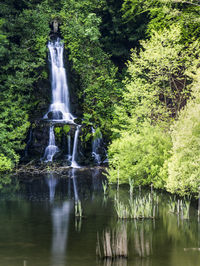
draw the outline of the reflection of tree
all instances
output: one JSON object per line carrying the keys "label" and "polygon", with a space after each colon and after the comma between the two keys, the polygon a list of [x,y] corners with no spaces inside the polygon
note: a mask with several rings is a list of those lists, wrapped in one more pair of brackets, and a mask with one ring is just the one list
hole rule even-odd
{"label": "reflection of tree", "polygon": [[11,175],[3,175],[5,176],[0,176],[0,194],[3,195],[4,198],[7,197],[5,198],[9,197],[9,199],[16,196],[16,192],[19,191],[20,187],[19,184],[19,180],[16,178],[11,177]]}
{"label": "reflection of tree", "polygon": [[198,245],[197,241],[198,229],[198,224],[197,220],[193,219],[188,220],[180,219],[182,218],[178,215],[171,213],[170,214],[166,205],[165,204],[162,208],[162,213],[163,225],[167,232],[168,237],[174,241],[181,241],[181,242],[186,244],[193,243],[193,247],[194,245]]}

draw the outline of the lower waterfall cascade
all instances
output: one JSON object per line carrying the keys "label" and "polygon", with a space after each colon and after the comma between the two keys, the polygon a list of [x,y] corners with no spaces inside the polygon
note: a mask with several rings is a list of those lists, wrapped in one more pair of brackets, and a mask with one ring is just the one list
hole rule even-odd
{"label": "lower waterfall cascade", "polygon": [[49,144],[46,148],[45,150],[44,157],[45,161],[52,161],[54,156],[59,150],[57,146],[55,144],[54,126],[50,126],[49,133]]}

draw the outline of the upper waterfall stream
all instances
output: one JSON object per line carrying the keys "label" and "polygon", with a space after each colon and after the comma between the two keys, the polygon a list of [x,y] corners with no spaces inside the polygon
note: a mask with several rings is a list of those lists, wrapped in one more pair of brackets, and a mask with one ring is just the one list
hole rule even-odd
{"label": "upper waterfall stream", "polygon": [[58,37],[56,41],[51,41],[48,43],[48,47],[50,55],[51,69],[51,76],[52,98],[52,102],[49,108],[49,109],[48,113],[43,117],[48,119],[51,112],[51,116],[52,120],[62,120],[73,123],[74,117],[70,111],[70,98],[68,84],[67,79],[66,70],[64,66],[63,54],[64,50],[64,45]]}

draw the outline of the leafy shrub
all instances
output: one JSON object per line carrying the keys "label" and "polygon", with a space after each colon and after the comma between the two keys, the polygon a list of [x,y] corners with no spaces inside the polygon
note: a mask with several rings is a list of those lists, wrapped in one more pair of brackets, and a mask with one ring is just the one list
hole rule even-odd
{"label": "leafy shrub", "polygon": [[3,172],[8,171],[10,171],[12,168],[12,163],[10,159],[5,157],[3,154],[0,154],[0,172],[3,171]]}
{"label": "leafy shrub", "polygon": [[173,193],[178,193],[182,195],[192,192],[196,194],[200,185],[200,79],[199,76],[193,88],[193,97],[188,103],[184,110],[181,111],[178,121],[176,121],[172,128],[172,140],[173,144],[172,151],[172,156],[168,162],[168,171],[167,190]]}
{"label": "leafy shrub", "polygon": [[161,172],[164,162],[169,156],[169,151],[171,147],[171,140],[168,134],[166,133],[157,126],[153,126],[147,123],[140,129],[140,132],[131,134],[129,133],[123,133],[122,137],[113,141],[109,149],[110,165],[109,174],[109,178],[111,182],[117,182],[118,175],[121,183],[128,182],[129,178],[134,179],[134,184],[136,185],[141,184],[146,185],[152,183],[157,187],[164,187],[164,177],[161,176]]}

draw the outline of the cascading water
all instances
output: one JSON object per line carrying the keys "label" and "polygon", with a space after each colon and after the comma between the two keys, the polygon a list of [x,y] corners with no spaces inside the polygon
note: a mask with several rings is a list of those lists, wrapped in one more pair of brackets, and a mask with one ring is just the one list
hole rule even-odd
{"label": "cascading water", "polygon": [[75,133],[74,141],[73,150],[72,157],[72,161],[71,166],[74,168],[79,168],[79,166],[76,161],[77,155],[77,153],[78,139],[80,128],[82,126],[78,125]]}
{"label": "cascading water", "polygon": [[69,135],[67,136],[68,146],[68,156],[67,157],[68,161],[71,161],[72,158],[71,153],[71,136]]}
{"label": "cascading water", "polygon": [[[64,46],[60,39],[58,37],[56,41],[51,41],[48,43],[49,53],[50,51],[51,70],[52,80],[51,78],[52,94],[52,104],[50,105],[48,113],[43,117],[46,118],[50,118],[53,120],[60,120],[69,122],[73,123],[74,117],[71,113],[70,110],[70,103],[69,90],[67,82],[66,70],[65,70],[63,58]],[[52,114],[49,116],[50,112]]]}
{"label": "cascading water", "polygon": [[54,126],[50,126],[49,135],[49,145],[46,147],[44,155],[44,158],[46,162],[51,161],[52,161],[52,160],[54,156],[59,150],[58,148],[55,144]]}
{"label": "cascading water", "polygon": [[[95,161],[98,165],[101,163],[101,157],[99,153],[98,152],[99,147],[100,149],[102,139],[101,137],[99,138],[95,138],[92,143],[92,155]],[[93,137],[95,135],[95,131],[93,127],[92,128]]]}

